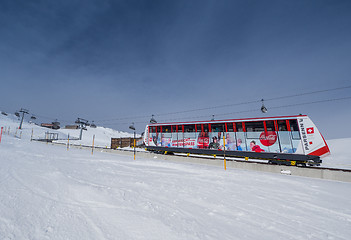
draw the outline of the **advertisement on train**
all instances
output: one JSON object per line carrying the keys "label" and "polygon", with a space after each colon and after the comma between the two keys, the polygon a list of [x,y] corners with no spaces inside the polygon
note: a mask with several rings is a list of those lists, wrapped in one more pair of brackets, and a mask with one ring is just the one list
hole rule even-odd
{"label": "advertisement on train", "polygon": [[150,133],[148,140],[148,146],[173,147],[206,149],[224,150],[224,141],[225,143],[225,151],[243,151],[266,152],[300,153],[303,153],[303,151],[299,132],[278,131],[280,132],[271,131],[263,132],[224,132],[225,138],[222,132],[178,133]]}
{"label": "advertisement on train", "polygon": [[293,153],[319,156],[323,157],[330,154],[329,149],[323,137],[314,124],[308,116],[298,116],[297,118],[277,119],[273,125],[273,120],[265,121],[265,126],[262,121],[253,121],[234,123],[240,126],[245,124],[246,128],[235,131],[223,132],[223,129],[213,127],[210,131],[203,131],[197,132],[193,128],[188,131],[176,132],[155,132],[148,132],[147,128],[144,140],[147,146],[169,147],[176,148],[203,149],[234,151],[272,152],[275,153]]}

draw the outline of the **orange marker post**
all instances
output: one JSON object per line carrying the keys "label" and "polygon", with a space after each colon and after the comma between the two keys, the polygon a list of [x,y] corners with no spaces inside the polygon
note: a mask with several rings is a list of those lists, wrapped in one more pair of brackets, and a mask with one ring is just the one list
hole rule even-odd
{"label": "orange marker post", "polygon": [[224,170],[226,170],[226,164],[225,149],[225,143],[226,145],[225,139],[225,135],[223,132],[223,143],[224,157]]}
{"label": "orange marker post", "polygon": [[0,144],[1,142],[2,135],[3,129],[3,127],[1,127],[0,140]]}

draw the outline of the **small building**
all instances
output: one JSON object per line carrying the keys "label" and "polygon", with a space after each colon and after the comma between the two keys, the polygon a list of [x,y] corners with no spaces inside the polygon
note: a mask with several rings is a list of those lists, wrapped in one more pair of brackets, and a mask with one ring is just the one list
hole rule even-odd
{"label": "small building", "polygon": [[60,129],[60,126],[52,123],[41,123],[40,126],[43,127],[49,128],[52,129]]}
{"label": "small building", "polygon": [[[121,148],[126,147],[133,147],[134,145],[134,138],[111,138],[111,149]],[[137,142],[138,143],[140,143],[140,140],[142,140],[142,138],[136,138],[136,145],[138,146]]]}
{"label": "small building", "polygon": [[65,125],[65,129],[79,129],[79,125]]}

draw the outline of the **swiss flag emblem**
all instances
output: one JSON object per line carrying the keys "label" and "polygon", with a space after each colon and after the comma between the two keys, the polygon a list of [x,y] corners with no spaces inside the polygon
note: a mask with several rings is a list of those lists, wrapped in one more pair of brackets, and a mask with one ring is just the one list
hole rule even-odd
{"label": "swiss flag emblem", "polygon": [[312,127],[310,128],[305,129],[307,130],[307,134],[313,134],[314,132],[314,128]]}

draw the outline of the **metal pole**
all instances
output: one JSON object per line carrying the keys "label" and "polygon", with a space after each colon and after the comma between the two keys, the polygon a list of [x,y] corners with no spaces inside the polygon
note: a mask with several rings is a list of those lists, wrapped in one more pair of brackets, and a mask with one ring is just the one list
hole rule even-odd
{"label": "metal pole", "polygon": [[24,112],[22,112],[22,116],[21,121],[19,128],[20,129],[22,129],[22,125],[24,117]]}
{"label": "metal pole", "polygon": [[93,136],[92,149],[92,154],[93,156],[94,145],[95,133]]}
{"label": "metal pole", "polygon": [[136,148],[135,150],[136,144],[135,135],[136,135],[134,130],[134,161],[135,159],[136,155],[135,157],[136,153]]}
{"label": "metal pole", "polygon": [[224,129],[225,131],[225,124],[223,127],[223,144],[224,158],[224,168],[226,171],[226,160],[225,151],[225,147],[226,143],[225,134]]}
{"label": "metal pole", "polygon": [[67,146],[67,150],[69,150],[69,137],[70,137],[68,133]]}
{"label": "metal pole", "polygon": [[79,140],[82,140],[82,135],[83,127],[84,126],[80,125],[81,130],[80,131],[80,135]]}
{"label": "metal pole", "polygon": [[23,109],[21,108],[20,112],[22,112],[22,117],[21,122],[19,128],[20,129],[22,129],[22,125],[24,117],[24,114],[28,114],[29,112],[27,109]]}

